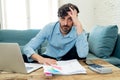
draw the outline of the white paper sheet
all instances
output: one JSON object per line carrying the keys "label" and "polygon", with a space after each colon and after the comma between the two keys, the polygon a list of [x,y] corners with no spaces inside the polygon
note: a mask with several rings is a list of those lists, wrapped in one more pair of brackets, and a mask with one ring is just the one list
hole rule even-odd
{"label": "white paper sheet", "polygon": [[57,65],[50,65],[52,66],[48,65],[43,65],[44,71],[45,73],[58,74],[64,75],[77,74],[86,74],[86,69],[79,63],[77,59],[72,59],[74,60],[59,61],[58,60]]}

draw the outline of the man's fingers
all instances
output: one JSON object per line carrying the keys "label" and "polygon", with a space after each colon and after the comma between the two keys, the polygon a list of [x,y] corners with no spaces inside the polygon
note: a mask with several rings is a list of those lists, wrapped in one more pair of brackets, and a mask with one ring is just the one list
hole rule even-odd
{"label": "man's fingers", "polygon": [[77,10],[75,9],[71,9],[73,8],[69,7],[70,10],[72,15],[77,15]]}
{"label": "man's fingers", "polygon": [[57,61],[53,59],[50,59],[46,61],[46,64],[50,65],[53,64],[57,64]]}

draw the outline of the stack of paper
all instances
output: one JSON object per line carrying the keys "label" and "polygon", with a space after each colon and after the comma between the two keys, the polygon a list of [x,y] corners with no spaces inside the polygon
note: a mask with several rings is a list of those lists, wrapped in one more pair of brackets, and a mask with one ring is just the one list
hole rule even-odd
{"label": "stack of paper", "polygon": [[74,74],[86,74],[86,69],[79,63],[77,59],[72,59],[74,60],[59,61],[58,60],[57,65],[43,65],[44,71],[44,73],[48,73],[49,75],[49,73],[54,74],[69,75]]}

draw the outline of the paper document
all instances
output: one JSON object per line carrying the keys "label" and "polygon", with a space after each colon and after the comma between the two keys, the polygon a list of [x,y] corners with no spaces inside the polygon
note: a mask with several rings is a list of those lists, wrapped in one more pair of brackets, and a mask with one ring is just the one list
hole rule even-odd
{"label": "paper document", "polygon": [[77,59],[72,59],[74,60],[59,61],[58,60],[57,65],[43,65],[44,71],[44,73],[59,74],[64,75],[79,74],[86,74],[86,69],[79,63]]}

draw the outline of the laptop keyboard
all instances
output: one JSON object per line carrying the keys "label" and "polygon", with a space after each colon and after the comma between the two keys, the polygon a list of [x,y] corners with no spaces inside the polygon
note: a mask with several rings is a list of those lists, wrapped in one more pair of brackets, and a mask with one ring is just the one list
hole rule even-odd
{"label": "laptop keyboard", "polygon": [[41,64],[29,63],[25,63],[25,64],[27,71],[33,69],[37,69],[38,68],[43,66]]}
{"label": "laptop keyboard", "polygon": [[33,69],[33,67],[26,67],[27,70]]}

